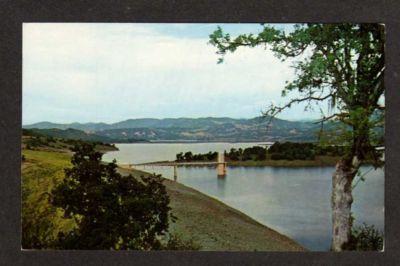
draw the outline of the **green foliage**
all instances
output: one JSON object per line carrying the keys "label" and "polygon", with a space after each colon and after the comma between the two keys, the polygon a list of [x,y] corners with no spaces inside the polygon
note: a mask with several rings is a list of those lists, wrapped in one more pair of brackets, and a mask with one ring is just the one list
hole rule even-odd
{"label": "green foliage", "polygon": [[316,156],[344,156],[345,147],[339,146],[328,145],[328,146],[317,145],[313,143],[299,143],[287,142],[281,143],[276,141],[268,150],[272,160],[314,160]]}
{"label": "green foliage", "polygon": [[358,226],[352,229],[350,241],[344,245],[344,250],[367,251],[383,251],[383,233],[378,230],[372,225],[368,225],[364,223],[362,226]]}
{"label": "green foliage", "polygon": [[94,150],[94,145],[84,144],[78,145],[72,150],[75,152],[71,160],[73,167],[65,170],[65,180],[52,191],[53,197],[52,202],[54,206],[61,207],[65,213],[65,217],[72,218],[76,221],[78,227],[67,233],[60,233],[56,248],[67,249],[125,249],[148,250],[161,248],[160,237],[168,231],[168,219],[170,214],[169,197],[159,175],[143,176],[138,180],[131,176],[123,176],[116,171],[117,166],[114,162],[106,164],[101,162],[102,154]]}
{"label": "green foliage", "polygon": [[22,128],[22,135],[25,136],[35,136],[33,137],[43,136],[43,135],[35,131],[36,130]]}
{"label": "green foliage", "polygon": [[254,147],[249,147],[244,149],[240,148],[239,149],[231,148],[230,152],[225,152],[225,157],[232,161],[247,161],[251,160],[256,161],[261,161],[266,159],[266,155],[267,151],[266,148],[265,148],[258,146],[252,146]]}
{"label": "green foliage", "polygon": [[315,151],[316,145],[311,143],[300,143],[284,142],[286,143],[275,142],[268,150],[268,152],[271,156],[271,160],[315,160]]}
{"label": "green foliage", "polygon": [[[347,147],[335,145],[318,145],[314,143],[276,142],[268,148],[269,149],[259,146],[248,147],[244,149],[240,148],[238,149],[232,148],[228,151],[224,151],[224,155],[226,159],[232,162],[247,162],[251,161],[256,162],[264,161],[268,159],[275,160],[315,160],[317,155],[318,156],[339,157],[344,155]],[[218,152],[210,152],[203,154],[193,154],[190,152],[183,153],[183,152],[176,154],[176,162],[193,161],[216,161]]]}
{"label": "green foliage", "polygon": [[[224,152],[225,157],[233,161],[239,161],[237,160],[244,161],[251,160],[260,161],[266,159],[266,149],[262,147],[258,146],[253,146],[255,147],[250,147],[243,150],[241,148],[237,150],[233,148],[228,152]],[[208,153],[202,154],[193,154],[189,151],[184,154],[181,152],[176,155],[176,161],[213,161],[217,160],[218,152],[213,152],[209,151]]]}
{"label": "green foliage", "polygon": [[265,160],[266,158],[266,152],[267,154],[266,148],[265,148],[258,146],[255,146],[247,148],[243,149],[242,160],[246,161],[247,160],[253,160],[258,161]]}
{"label": "green foliage", "polygon": [[49,143],[53,140],[51,140],[46,137],[36,136],[32,136],[34,137],[30,137],[26,142],[26,145],[28,149],[29,149],[46,146],[50,144]]}
{"label": "green foliage", "polygon": [[51,190],[61,182],[64,177],[63,168],[70,166],[68,155],[64,153],[24,150],[22,155],[31,163],[22,170],[21,197],[22,203],[21,209],[22,225],[22,247],[25,249],[44,249],[53,248],[59,232],[69,232],[75,225],[74,220],[65,218],[62,210],[53,206],[50,201]]}
{"label": "green foliage", "polygon": [[168,240],[162,247],[163,250],[200,250],[201,246],[194,241],[193,239],[185,240],[179,235],[175,234],[170,234]]}
{"label": "green foliage", "polygon": [[93,142],[110,143],[115,141],[107,136],[102,136],[95,134],[85,132],[81,130],[70,128],[65,129],[51,128],[45,128],[41,129],[35,128],[30,129],[23,129],[23,135],[42,136],[52,137],[54,138],[69,139],[85,141]]}
{"label": "green foliage", "polygon": [[186,151],[184,155],[181,151],[181,153],[176,154],[176,160],[177,162],[181,162],[186,161],[186,162],[195,161],[213,161],[217,159],[218,153],[216,152],[211,152],[211,151],[205,154],[194,154],[190,151],[187,152]]}
{"label": "green foliage", "polygon": [[[308,23],[295,25],[294,30],[288,33],[264,24],[261,33],[255,34],[242,34],[233,38],[219,27],[210,36],[210,43],[217,48],[217,52],[221,57],[218,62],[222,62],[225,55],[234,52],[240,47],[247,47],[264,46],[272,50],[279,59],[284,60],[295,58],[301,60],[292,60],[296,75],[294,80],[288,81],[282,92],[283,97],[294,90],[300,96],[292,99],[282,106],[273,105],[265,112],[266,116],[273,117],[294,104],[304,102],[308,103],[306,109],[327,104],[328,114],[321,109],[321,125],[328,120],[337,121],[345,125],[342,135],[342,143],[349,147],[346,151],[345,162],[350,165],[354,156],[361,161],[368,156],[374,158],[374,163],[377,167],[381,165],[380,157],[375,148],[377,141],[375,134],[378,128],[383,128],[384,105],[383,100],[385,88],[383,76],[385,71],[384,55],[385,30],[383,24],[353,24],[349,23],[337,24]],[[376,117],[377,112],[381,112],[383,116]]]}
{"label": "green foliage", "polygon": [[[77,145],[81,145],[84,143],[90,143],[96,145],[96,149],[102,149],[109,150],[107,149],[115,150],[117,149],[114,144],[109,143],[105,143],[101,141],[81,140],[82,139],[69,138],[68,134],[66,134],[65,138],[59,137],[54,137],[50,135],[46,135],[47,131],[43,130],[33,129],[23,129],[23,137],[22,141],[26,149],[31,150],[41,150],[49,148],[62,149],[69,149],[73,148],[73,146]],[[57,131],[63,131],[62,129]]]}
{"label": "green foliage", "polygon": [[180,162],[178,161],[184,161],[185,159],[182,152],[181,152],[177,154],[176,155],[176,161]]}

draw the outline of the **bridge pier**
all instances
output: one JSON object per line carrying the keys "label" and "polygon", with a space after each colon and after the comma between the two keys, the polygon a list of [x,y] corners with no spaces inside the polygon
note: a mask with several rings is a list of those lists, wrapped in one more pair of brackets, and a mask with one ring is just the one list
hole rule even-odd
{"label": "bridge pier", "polygon": [[145,170],[147,166],[154,169],[155,166],[162,166],[173,167],[173,171],[174,181],[177,181],[178,175],[177,167],[180,166],[216,166],[217,172],[217,176],[220,177],[225,177],[227,173],[227,163],[225,162],[225,158],[224,153],[218,153],[217,160],[217,162],[170,162],[152,163],[130,164],[129,165],[130,168],[137,168],[138,166],[142,166],[144,171]]}
{"label": "bridge pier", "polygon": [[174,181],[177,181],[177,165],[174,165]]}
{"label": "bridge pier", "polygon": [[223,153],[218,153],[217,170],[217,175],[218,177],[222,177],[226,176],[226,165],[224,155]]}

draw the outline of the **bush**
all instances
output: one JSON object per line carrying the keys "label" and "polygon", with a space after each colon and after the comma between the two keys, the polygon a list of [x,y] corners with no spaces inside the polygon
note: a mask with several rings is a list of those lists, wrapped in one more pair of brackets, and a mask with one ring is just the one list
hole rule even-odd
{"label": "bush", "polygon": [[284,159],[284,156],[280,153],[272,153],[270,158],[272,159],[270,160],[280,160]]}
{"label": "bush", "polygon": [[106,164],[101,161],[102,154],[94,150],[94,145],[84,143],[73,148],[74,154],[71,160],[73,167],[65,170],[65,179],[52,192],[52,202],[54,206],[64,208],[65,218],[76,218],[77,227],[66,234],[60,234],[55,247],[62,249],[113,249],[120,250],[125,249],[148,250],[162,248],[159,238],[168,232],[168,220],[170,216],[169,197],[162,182],[161,176],[154,175],[137,179],[132,176],[123,176],[116,171],[117,166],[114,162]]}
{"label": "bush", "polygon": [[164,250],[200,250],[201,246],[194,242],[193,239],[185,240],[182,239],[179,235],[173,234],[171,235],[170,235],[168,240],[166,244],[161,248]]}
{"label": "bush", "polygon": [[266,159],[266,155],[267,151],[266,148],[265,148],[258,146],[252,146],[254,147],[245,148],[244,150],[240,148],[237,150],[233,148],[228,152],[225,152],[225,156],[230,160],[235,161],[245,161],[250,160],[261,161]]}
{"label": "bush", "polygon": [[176,160],[177,162],[188,161],[188,162],[195,161],[213,161],[217,159],[218,153],[216,152],[210,152],[203,154],[194,154],[190,151],[189,151],[184,154],[181,152],[177,154],[176,155]]}
{"label": "bush", "polygon": [[340,147],[330,146],[325,147],[319,146],[313,143],[305,143],[283,142],[285,143],[275,142],[268,150],[268,152],[271,156],[271,160],[314,160],[316,155],[336,155],[340,152]]}
{"label": "bush", "polygon": [[364,223],[362,226],[358,226],[352,229],[350,240],[344,247],[345,250],[366,251],[383,251],[383,233],[375,229],[373,225],[370,226]]}

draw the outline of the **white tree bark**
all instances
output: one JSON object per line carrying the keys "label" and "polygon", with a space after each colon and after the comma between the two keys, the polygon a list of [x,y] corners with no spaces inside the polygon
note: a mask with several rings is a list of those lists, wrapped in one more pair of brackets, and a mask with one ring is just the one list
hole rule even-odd
{"label": "white tree bark", "polygon": [[332,251],[343,251],[343,244],[347,243],[349,240],[351,232],[351,206],[353,201],[352,192],[352,182],[359,168],[360,164],[359,160],[355,156],[351,164],[341,160],[337,163],[335,172],[332,177],[332,226]]}

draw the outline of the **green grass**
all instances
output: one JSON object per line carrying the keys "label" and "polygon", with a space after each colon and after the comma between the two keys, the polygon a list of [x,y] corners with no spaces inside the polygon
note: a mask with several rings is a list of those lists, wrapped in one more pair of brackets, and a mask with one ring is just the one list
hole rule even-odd
{"label": "green grass", "polygon": [[75,222],[71,219],[67,219],[63,218],[63,213],[62,209],[53,207],[49,201],[49,195],[51,191],[64,177],[64,168],[70,166],[70,156],[65,153],[25,150],[22,152],[25,157],[25,161],[22,166],[22,219],[23,245],[24,249],[28,243],[50,243],[55,240],[59,232],[66,232],[70,230],[75,226]]}
{"label": "green grass", "polygon": [[[39,151],[47,151],[62,152],[71,153],[71,149],[74,145],[68,142],[67,140],[58,138],[53,138],[51,141],[46,137],[43,136],[39,138],[43,143],[40,145],[34,145],[30,144],[30,149],[26,151],[32,150]],[[114,146],[100,144],[96,144],[95,149],[100,152],[104,153],[108,151],[112,151],[119,150]],[[27,148],[27,144],[32,140],[32,136],[23,136],[22,141],[22,146],[24,150]]]}

